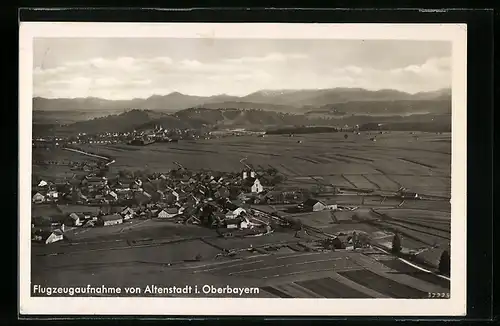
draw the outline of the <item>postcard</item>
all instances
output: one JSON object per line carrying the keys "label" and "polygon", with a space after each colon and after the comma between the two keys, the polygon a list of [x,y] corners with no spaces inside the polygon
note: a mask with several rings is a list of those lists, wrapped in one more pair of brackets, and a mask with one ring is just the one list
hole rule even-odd
{"label": "postcard", "polygon": [[20,315],[114,315],[395,316],[464,316],[466,311],[466,64],[466,24],[314,24],[226,23],[103,23],[21,22],[20,27],[19,185],[19,274]]}

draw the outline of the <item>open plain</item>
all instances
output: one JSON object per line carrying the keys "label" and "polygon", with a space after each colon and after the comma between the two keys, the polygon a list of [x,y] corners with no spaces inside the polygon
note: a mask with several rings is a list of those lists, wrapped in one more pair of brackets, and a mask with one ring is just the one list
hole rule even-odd
{"label": "open plain", "polygon": [[[451,134],[397,132],[385,133],[338,133],[300,135],[246,136],[168,143],[157,143],[146,146],[114,145],[78,145],[82,151],[108,157],[114,161],[109,170],[147,170],[166,173],[180,164],[187,169],[239,172],[247,165],[256,169],[275,168],[287,178],[283,187],[300,188],[331,186],[343,189],[344,193],[327,195],[321,199],[326,203],[359,207],[357,211],[331,213],[326,211],[297,214],[286,212],[287,206],[258,205],[257,209],[299,219],[310,229],[301,236],[292,231],[283,231],[260,237],[219,238],[213,229],[156,220],[140,220],[103,228],[76,229],[67,231],[70,243],[55,243],[48,246],[32,245],[33,283],[54,286],[104,283],[143,287],[150,283],[178,285],[193,284],[213,284],[237,286],[259,286],[263,297],[306,297],[310,298],[333,297],[397,297],[426,298],[429,292],[448,292],[450,281],[411,267],[384,251],[393,231],[402,234],[403,247],[413,250],[428,248],[421,256],[421,263],[436,268],[441,250],[432,248],[449,248],[450,226]],[[303,243],[324,238],[326,234],[338,234],[350,230],[369,234],[381,247],[358,252],[308,252]],[[90,159],[83,155],[58,149],[50,151],[44,150],[43,155],[56,161],[66,159]],[[397,191],[401,186],[417,193],[425,199],[399,200],[383,194]],[[234,257],[219,257],[223,252],[236,251]],[[372,191],[361,196],[357,191]],[[201,263],[194,258],[199,254],[202,258]]]}
{"label": "open plain", "polygon": [[[184,141],[177,143],[157,143],[146,146],[112,145],[83,145],[77,146],[83,150],[115,159],[112,169],[126,169],[132,170],[145,169],[159,172],[177,168],[176,162],[191,170],[207,170],[231,172],[238,172],[243,168],[245,163],[256,168],[265,168],[274,167],[287,177],[288,184],[297,186],[307,184],[315,185],[319,183],[354,188],[395,191],[402,186],[416,192],[449,198],[451,189],[451,133],[392,132],[381,134],[377,132],[364,132],[360,134],[339,132],[335,133],[300,135],[269,135],[265,137],[244,136],[202,140]],[[369,140],[375,136],[376,141]]]}

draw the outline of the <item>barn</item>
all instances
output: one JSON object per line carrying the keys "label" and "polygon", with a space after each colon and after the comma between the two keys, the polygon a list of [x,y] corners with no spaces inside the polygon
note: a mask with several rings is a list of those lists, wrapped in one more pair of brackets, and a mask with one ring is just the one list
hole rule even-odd
{"label": "barn", "polygon": [[306,201],[299,205],[299,208],[301,208],[307,211],[321,211],[325,209],[326,209],[327,205],[320,201],[315,199],[307,199]]}
{"label": "barn", "polygon": [[99,220],[101,225],[105,226],[109,226],[113,225],[122,224],[123,222],[123,218],[121,215],[117,214],[113,214],[111,215],[107,215],[99,217],[98,220]]}

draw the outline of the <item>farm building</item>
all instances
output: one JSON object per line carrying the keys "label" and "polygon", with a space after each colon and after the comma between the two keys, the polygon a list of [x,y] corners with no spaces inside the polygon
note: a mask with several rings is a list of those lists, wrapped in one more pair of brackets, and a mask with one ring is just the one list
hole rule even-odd
{"label": "farm building", "polygon": [[327,205],[320,201],[315,199],[307,199],[306,201],[299,205],[299,208],[301,208],[308,211],[321,211],[327,208]]}
{"label": "farm building", "polygon": [[63,231],[58,229],[56,230],[51,231],[47,230],[44,230],[39,232],[35,232],[34,240],[42,242],[46,244],[48,244],[63,240],[64,238]]}
{"label": "farm building", "polygon": [[123,217],[117,214],[113,214],[111,215],[100,216],[98,219],[101,225],[106,226],[116,225],[119,224],[123,223]]}

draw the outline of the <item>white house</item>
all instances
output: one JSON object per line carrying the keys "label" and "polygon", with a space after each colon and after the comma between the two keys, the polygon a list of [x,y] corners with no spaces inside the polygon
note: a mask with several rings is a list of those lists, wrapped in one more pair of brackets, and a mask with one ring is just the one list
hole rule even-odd
{"label": "white house", "polygon": [[43,203],[45,200],[45,196],[44,196],[38,192],[33,196],[32,200],[33,202],[34,203]]}
{"label": "white house", "polygon": [[245,217],[244,216],[240,224],[240,228],[243,229],[249,228],[251,225],[250,221]]}
{"label": "white house", "polygon": [[41,180],[38,185],[38,187],[44,187],[48,185],[48,183],[46,181],[42,180]]}
{"label": "white house", "polygon": [[52,190],[47,193],[47,200],[49,200],[54,201],[58,199],[59,195],[57,191]]}
{"label": "white house", "polygon": [[70,214],[69,217],[73,226],[81,226],[82,224],[82,220],[79,215],[73,212],[73,213]]}
{"label": "white house", "polygon": [[49,235],[50,236],[46,239],[45,244],[49,244],[55,242],[63,240],[64,236],[63,235],[63,231],[59,230],[55,230]]}
{"label": "white house", "polygon": [[241,213],[246,213],[246,210],[240,207],[239,207],[232,211],[230,211],[226,214],[226,218],[234,218],[238,217]]}
{"label": "white house", "polygon": [[124,220],[128,220],[134,217],[135,212],[130,208],[128,207],[121,212],[121,216],[122,215]]}
{"label": "white house", "polygon": [[174,208],[169,208],[161,210],[158,214],[158,218],[171,218],[176,216],[180,213],[179,212],[178,208],[172,207]]}
{"label": "white house", "polygon": [[321,211],[327,208],[327,205],[320,201],[315,199],[307,199],[304,203],[300,204],[299,207],[310,211]]}

